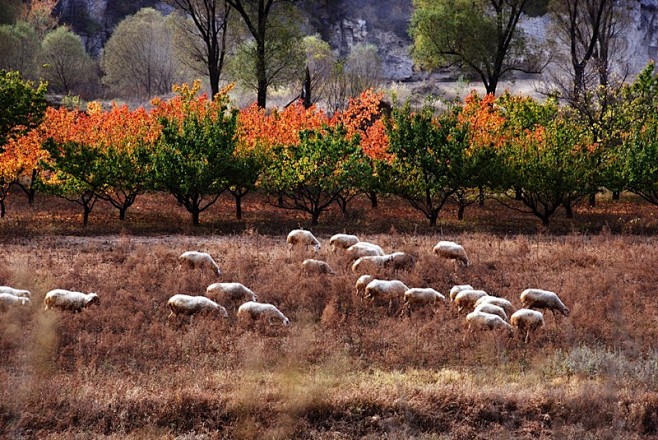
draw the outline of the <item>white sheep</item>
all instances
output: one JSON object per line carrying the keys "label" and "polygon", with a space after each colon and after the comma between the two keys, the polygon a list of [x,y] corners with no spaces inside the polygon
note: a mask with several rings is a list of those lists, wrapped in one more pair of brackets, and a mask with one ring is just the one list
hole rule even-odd
{"label": "white sheep", "polygon": [[475,330],[507,330],[511,335],[512,329],[511,325],[504,321],[500,316],[488,313],[473,311],[466,316],[466,320],[468,324],[469,332],[473,332]]}
{"label": "white sheep", "polygon": [[0,293],[0,309],[4,309],[9,307],[29,305],[31,304],[30,298],[16,296],[12,294],[8,293]]}
{"label": "white sheep", "polygon": [[381,270],[407,270],[412,269],[415,264],[416,259],[413,255],[401,252],[394,252],[396,253],[381,255],[360,257],[352,265],[352,271],[357,274],[362,273],[370,273],[377,272]]}
{"label": "white sheep", "polygon": [[331,237],[329,241],[331,248],[332,252],[336,252],[337,249],[345,250],[352,246],[360,241],[357,236],[353,235],[345,234],[336,234]]}
{"label": "white sheep", "polygon": [[449,293],[451,303],[455,298],[458,293],[463,290],[474,290],[473,286],[467,284],[465,285],[454,285],[451,289]]}
{"label": "white sheep", "polygon": [[44,298],[45,310],[56,308],[58,309],[79,312],[88,306],[95,304],[100,306],[100,299],[96,293],[90,293],[86,294],[81,292],[73,291],[62,289],[54,289],[47,293]]}
{"label": "white sheep", "polygon": [[181,266],[184,264],[191,268],[200,267],[210,267],[217,276],[221,275],[221,271],[218,265],[208,253],[196,251],[187,251],[179,256],[179,261]]}
{"label": "white sheep", "polygon": [[476,301],[482,297],[488,295],[485,291],[481,290],[461,290],[455,297],[454,302],[457,307],[459,312],[466,309],[472,309],[474,306]]}
{"label": "white sheep", "polygon": [[507,322],[508,320],[508,316],[503,308],[498,306],[491,303],[481,303],[480,305],[476,305],[474,311],[479,312],[487,313],[496,315],[500,317]]}
{"label": "white sheep", "polygon": [[497,306],[502,308],[508,316],[515,312],[515,308],[511,302],[504,298],[493,296],[484,296],[476,301],[475,305],[476,307],[482,304],[493,304]]}
{"label": "white sheep", "polygon": [[179,315],[191,315],[203,313],[215,313],[227,319],[228,314],[225,308],[205,296],[193,296],[182,294],[178,294],[171,296],[167,303],[167,304],[171,312],[168,316],[168,320]]}
{"label": "white sheep", "polygon": [[284,326],[290,325],[290,321],[278,308],[271,304],[265,303],[260,303],[251,301],[243,304],[238,308],[237,315],[239,319],[254,321],[266,318],[269,324],[271,325],[273,319],[280,320]]}
{"label": "white sheep", "polygon": [[379,246],[375,244],[367,242],[359,242],[347,248],[346,252],[351,260],[355,260],[361,257],[368,256],[381,256],[385,255],[383,249]]}
{"label": "white sheep", "polygon": [[290,232],[287,237],[287,241],[290,251],[294,248],[303,246],[305,248],[309,246],[313,246],[315,254],[320,250],[321,246],[320,242],[316,238],[310,231],[299,229],[295,229]]}
{"label": "white sheep", "polygon": [[336,273],[329,264],[323,261],[314,259],[305,259],[302,264],[302,268],[304,272],[308,275],[315,274],[329,274],[334,275]]}
{"label": "white sheep", "polygon": [[411,288],[404,292],[404,304],[403,313],[406,309],[410,314],[412,306],[429,306],[433,308],[440,302],[446,303],[446,297],[434,289],[430,288]]}
{"label": "white sheep", "polygon": [[454,242],[450,241],[439,241],[437,245],[434,245],[433,252],[440,256],[444,258],[456,260],[465,266],[469,266],[470,263],[465,250],[462,246]]}
{"label": "white sheep", "polygon": [[569,315],[570,311],[560,299],[556,293],[550,291],[530,288],[523,291],[520,296],[521,301],[524,308],[533,309],[547,309],[552,311],[555,318],[555,315],[556,310],[565,316]]}
{"label": "white sheep", "polygon": [[398,301],[403,299],[405,292],[410,289],[405,284],[398,280],[385,280],[375,279],[368,283],[365,290],[365,297],[377,304],[388,304],[388,312],[391,313],[397,308],[399,303]]}
{"label": "white sheep", "polygon": [[31,298],[31,292],[27,290],[23,290],[14,288],[7,286],[0,286],[0,293],[4,293],[12,295],[18,297]]}
{"label": "white sheep", "polygon": [[234,282],[227,282],[223,283],[213,283],[206,288],[206,297],[224,305],[231,303],[236,307],[239,304],[249,301],[257,301],[257,295],[250,289],[240,283]]}
{"label": "white sheep", "polygon": [[368,283],[370,283],[373,279],[374,281],[374,277],[370,275],[361,275],[357,280],[355,284],[355,290],[357,297],[364,297],[365,295],[365,289]]}
{"label": "white sheep", "polygon": [[510,320],[511,325],[515,327],[520,331],[525,331],[525,343],[529,342],[530,333],[535,331],[544,326],[544,318],[541,312],[529,309],[519,309],[511,315]]}

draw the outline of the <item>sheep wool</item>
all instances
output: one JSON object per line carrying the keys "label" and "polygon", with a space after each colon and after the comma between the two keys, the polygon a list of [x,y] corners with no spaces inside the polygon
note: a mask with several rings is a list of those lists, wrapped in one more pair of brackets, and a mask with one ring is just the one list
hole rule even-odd
{"label": "sheep wool", "polygon": [[338,249],[345,250],[351,246],[359,242],[358,236],[353,235],[345,234],[336,234],[331,237],[329,242],[331,247],[332,252],[336,252]]}
{"label": "sheep wool", "polygon": [[277,308],[273,304],[253,302],[251,301],[245,303],[240,306],[237,312],[238,318],[242,320],[255,321],[263,319],[266,319],[271,326],[273,321],[280,321],[285,326],[290,326],[290,320]]}
{"label": "sheep wool", "polygon": [[307,275],[316,274],[322,275],[323,274],[329,274],[333,275],[336,273],[329,264],[325,262],[320,260],[310,259],[305,259],[302,264],[302,269]]}
{"label": "sheep wool", "polygon": [[187,251],[179,256],[179,261],[181,265],[185,265],[184,264],[193,269],[196,267],[208,267],[212,269],[215,275],[219,276],[222,273],[218,265],[208,253],[196,251]]}
{"label": "sheep wool", "polygon": [[316,238],[310,231],[299,229],[295,229],[290,232],[287,237],[287,242],[290,250],[297,247],[304,247],[313,246],[315,254],[320,250],[321,246],[320,242]]}
{"label": "sheep wool", "polygon": [[531,309],[519,309],[511,315],[510,320],[511,325],[526,334],[524,340],[527,344],[531,333],[536,331],[544,326],[544,318],[542,313]]}
{"label": "sheep wool", "polygon": [[17,289],[12,287],[6,286],[0,286],[0,293],[4,293],[12,295],[18,297],[31,298],[31,292],[27,290]]}
{"label": "sheep wool", "polygon": [[520,299],[524,308],[531,309],[547,309],[552,311],[554,316],[556,311],[557,311],[565,316],[569,315],[570,311],[560,299],[556,293],[550,291],[539,289],[530,288],[523,291],[520,296]]}
{"label": "sheep wool", "polygon": [[170,297],[167,304],[171,312],[168,318],[174,317],[178,315],[191,315],[203,313],[215,313],[227,319],[228,314],[225,308],[205,296],[193,296],[182,294],[177,294]]}
{"label": "sheep wool", "polygon": [[248,301],[257,301],[257,295],[250,289],[240,283],[234,282],[226,282],[224,283],[213,283],[206,288],[206,297],[207,297],[221,304],[234,303],[242,303]]}
{"label": "sheep wool", "polygon": [[470,263],[465,250],[462,246],[454,242],[450,241],[439,241],[435,246],[432,251],[441,257],[449,259],[453,259],[459,262],[465,266],[469,266]]}

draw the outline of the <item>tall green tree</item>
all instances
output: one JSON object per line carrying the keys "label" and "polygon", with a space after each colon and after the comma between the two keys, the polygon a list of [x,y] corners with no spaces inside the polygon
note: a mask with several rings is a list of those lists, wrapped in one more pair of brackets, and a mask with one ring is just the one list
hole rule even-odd
{"label": "tall green tree", "polygon": [[[238,13],[254,40],[253,44],[247,44],[243,49],[244,53],[253,53],[253,62],[248,64],[248,68],[252,69],[257,97],[257,105],[262,108],[266,106],[268,89],[272,84],[272,78],[281,67],[280,63],[288,64],[284,53],[290,50],[301,49],[300,41],[291,45],[295,41],[288,38],[281,39],[280,36],[293,35],[292,28],[295,24],[291,22],[286,23],[283,19],[286,15],[290,16],[285,9],[277,11],[285,3],[293,3],[294,0],[227,0],[228,4]],[[297,38],[301,40],[301,34]]]}
{"label": "tall green tree", "polygon": [[389,140],[389,153],[394,157],[389,163],[383,162],[378,165],[382,184],[386,191],[407,200],[414,208],[422,212],[429,221],[430,226],[436,226],[439,214],[447,201],[458,189],[462,184],[461,171],[463,167],[465,151],[468,145],[467,131],[459,126],[456,109],[451,109],[434,118],[432,108],[426,107],[417,112],[412,111],[409,105],[394,110],[391,119],[387,121],[387,132]]}
{"label": "tall green tree", "polygon": [[96,64],[85,51],[80,37],[64,26],[60,26],[45,36],[41,45],[41,54],[40,58],[42,66],[41,72],[44,79],[48,81],[49,87],[53,92],[68,94],[72,93],[79,94],[89,84],[94,82]]}
{"label": "tall green tree", "polygon": [[33,79],[37,79],[38,75],[37,63],[36,62],[40,47],[40,42],[37,34],[34,28],[30,23],[23,21],[19,21],[14,24],[0,25],[0,69],[19,71],[24,78]]}
{"label": "tall green tree", "polygon": [[495,94],[499,81],[510,71],[520,71],[530,73],[539,73],[543,67],[539,58],[527,43],[527,38],[518,24],[524,13],[528,0],[413,0],[414,10],[410,26],[410,32],[414,40],[412,56],[422,67],[430,69],[448,66],[457,66],[477,76],[485,86],[486,92]]}
{"label": "tall green tree", "polygon": [[41,83],[37,86],[31,81],[23,80],[19,72],[8,72],[0,69],[0,114],[0,153],[9,138],[20,136],[37,126],[42,120],[47,105],[45,100],[46,84]]}
{"label": "tall green tree", "polygon": [[267,191],[282,198],[276,205],[285,209],[302,211],[310,214],[312,225],[317,225],[321,214],[341,197],[348,197],[348,193],[361,187],[363,180],[372,174],[370,163],[366,158],[360,146],[358,137],[348,137],[345,130],[342,126],[312,130],[301,131],[299,145],[275,147],[264,170],[262,185]]}

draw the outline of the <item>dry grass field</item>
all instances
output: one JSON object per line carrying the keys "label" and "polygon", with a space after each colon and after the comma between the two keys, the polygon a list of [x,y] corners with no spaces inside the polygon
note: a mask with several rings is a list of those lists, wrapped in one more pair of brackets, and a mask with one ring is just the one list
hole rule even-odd
{"label": "dry grass field", "polygon": [[[229,199],[201,218],[205,225],[193,230],[186,215],[167,199],[149,195],[133,209],[124,225],[113,219],[115,212],[98,209],[87,228],[80,227],[78,212],[56,200],[40,197],[34,207],[26,207],[17,196],[0,225],[0,283],[32,290],[33,307],[0,311],[0,438],[19,439],[192,439],[237,438],[367,439],[648,438],[658,437],[658,242],[654,208],[626,197],[620,202],[603,200],[597,208],[578,208],[575,222],[558,215],[549,230],[539,230],[536,221],[489,203],[483,208],[469,207],[464,223],[458,223],[449,209],[440,227],[431,231],[420,217],[397,202],[386,199],[377,210],[355,206],[348,219],[330,211],[315,232],[324,244],[317,257],[336,267],[337,275],[309,277],[301,273],[301,261],[312,253],[288,253],[284,235],[304,219],[269,207],[260,199],[247,200],[244,222],[233,221]],[[446,294],[452,285],[466,283],[509,299],[519,308],[519,293],[528,286],[557,291],[572,312],[569,317],[546,316],[546,326],[526,345],[521,338],[492,333],[467,334],[464,318],[449,304],[432,313],[420,313],[398,318],[354,295],[355,275],[348,270],[346,258],[329,252],[328,237],[337,232],[353,232],[389,251],[406,251],[419,257],[413,271],[390,274],[413,287],[430,286]],[[208,315],[169,321],[166,300],[175,293],[203,294],[208,283],[235,280],[252,288],[262,300],[277,305],[293,323],[290,327],[248,326]],[[76,314],[42,310],[44,293],[56,287],[99,293],[101,305]],[[178,269],[177,255],[193,248],[215,256],[223,272],[219,279],[210,271]],[[440,239],[454,239],[468,250],[473,266],[461,268],[432,254],[432,246]]]}

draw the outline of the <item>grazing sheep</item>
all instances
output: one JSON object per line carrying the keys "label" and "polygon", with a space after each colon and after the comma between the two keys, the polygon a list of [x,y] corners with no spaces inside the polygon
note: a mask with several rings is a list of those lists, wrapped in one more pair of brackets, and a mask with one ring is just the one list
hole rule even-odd
{"label": "grazing sheep", "polygon": [[336,234],[331,237],[329,242],[331,247],[332,252],[334,252],[338,249],[346,250],[351,246],[359,242],[358,237],[354,235],[342,234]]}
{"label": "grazing sheep", "polygon": [[206,297],[226,306],[230,302],[236,309],[239,304],[249,301],[257,301],[257,295],[251,290],[242,284],[235,282],[230,282],[226,283],[213,283],[206,288]]}
{"label": "grazing sheep", "polygon": [[373,280],[374,280],[374,277],[370,275],[361,275],[357,280],[355,284],[355,288],[356,294],[359,297],[364,297],[365,295],[365,290],[367,285]]}
{"label": "grazing sheep", "polygon": [[462,246],[454,242],[448,241],[439,241],[437,245],[433,248],[433,252],[440,256],[444,258],[456,260],[465,266],[469,266],[469,260],[467,256],[466,252]]}
{"label": "grazing sheep", "polygon": [[320,260],[311,259],[307,259],[303,261],[302,266],[304,272],[309,275],[312,274],[329,274],[333,275],[336,273],[329,264],[325,262]]}
{"label": "grazing sheep", "polygon": [[474,290],[473,286],[469,285],[454,285],[451,289],[449,293],[451,303],[455,298],[458,293],[463,290]]}
{"label": "grazing sheep", "polygon": [[502,308],[508,316],[514,313],[515,309],[511,302],[506,299],[494,296],[484,296],[476,301],[475,306],[476,307],[482,304],[492,304]]}
{"label": "grazing sheep", "polygon": [[16,296],[9,293],[0,293],[0,309],[5,309],[9,307],[28,305],[32,304],[30,298]]}
{"label": "grazing sheep", "polygon": [[0,293],[3,293],[12,295],[18,297],[31,298],[31,292],[27,290],[23,290],[14,288],[7,286],[0,286]]}
{"label": "grazing sheep", "polygon": [[287,237],[287,242],[290,250],[296,247],[301,246],[305,248],[309,246],[313,246],[315,254],[319,251],[321,247],[320,243],[310,231],[299,229],[295,229],[290,232]]}
{"label": "grazing sheep", "polygon": [[396,311],[399,306],[399,301],[404,297],[404,293],[409,289],[405,284],[398,280],[384,280],[374,279],[366,286],[365,293],[365,297],[371,300],[376,304],[388,306],[388,313],[391,314]]}
{"label": "grazing sheep", "polygon": [[474,306],[477,300],[484,296],[488,295],[485,291],[481,290],[461,290],[455,297],[454,302],[457,307],[459,312],[465,309],[472,309]]}
{"label": "grazing sheep", "polygon": [[385,255],[383,249],[379,246],[375,244],[367,242],[359,242],[347,248],[346,252],[352,261],[357,259],[361,257],[370,256],[381,256]]}
{"label": "grazing sheep", "polygon": [[508,322],[508,317],[504,309],[496,305],[489,303],[483,303],[477,306],[476,304],[474,311],[479,312],[487,313],[496,315],[500,317],[505,321]]}
{"label": "grazing sheep", "polygon": [[178,315],[191,315],[203,313],[217,313],[227,319],[228,314],[225,308],[205,296],[193,296],[182,294],[175,294],[168,300],[167,304],[171,312],[167,319],[170,319]]}
{"label": "grazing sheep", "polygon": [[187,251],[179,256],[179,261],[181,265],[185,264],[192,269],[196,267],[210,267],[214,272],[218,276],[222,273],[219,267],[213,259],[208,253],[195,251]]}
{"label": "grazing sheep", "polygon": [[100,299],[96,293],[91,293],[87,294],[80,292],[61,289],[54,289],[47,293],[44,298],[45,310],[56,308],[63,310],[68,310],[76,312],[80,312],[84,308],[93,304],[100,305]]}
{"label": "grazing sheep", "polygon": [[531,309],[519,309],[511,315],[510,319],[511,325],[515,327],[520,331],[525,331],[525,343],[529,342],[530,333],[535,331],[544,326],[544,318],[542,313]]}
{"label": "grazing sheep", "polygon": [[361,257],[354,262],[352,266],[352,271],[357,274],[362,273],[371,273],[383,270],[407,270],[412,269],[415,264],[416,260],[413,255],[401,252],[394,252],[396,253],[379,256],[367,256]]}
{"label": "grazing sheep", "polygon": [[548,309],[552,311],[555,318],[556,310],[565,316],[569,315],[570,311],[564,304],[557,295],[553,292],[540,289],[534,289],[530,288],[523,291],[520,296],[523,307],[530,309]]}
{"label": "grazing sheep", "polygon": [[511,325],[504,321],[500,316],[488,313],[475,311],[470,313],[465,317],[468,324],[469,332],[473,332],[475,330],[501,330],[499,329],[508,330],[511,335],[512,329]]}
{"label": "grazing sheep", "polygon": [[273,319],[280,320],[285,327],[291,324],[288,318],[284,316],[282,312],[272,304],[264,303],[259,303],[251,301],[245,303],[240,306],[237,312],[237,316],[242,320],[247,319],[251,321],[255,321],[265,318],[271,326]]}
{"label": "grazing sheep", "polygon": [[430,288],[411,288],[404,292],[404,304],[403,313],[406,309],[407,313],[411,313],[411,308],[415,306],[430,306],[434,309],[439,302],[446,302],[446,297],[434,289]]}

